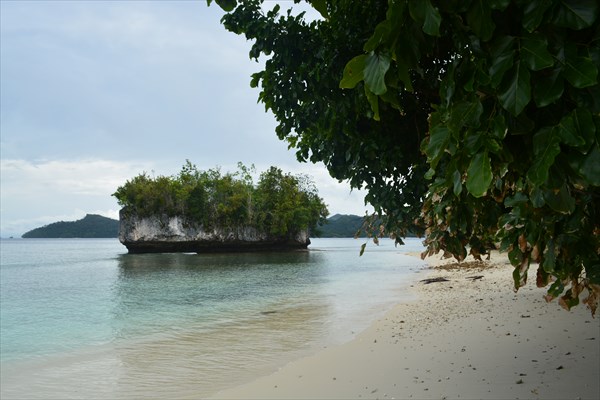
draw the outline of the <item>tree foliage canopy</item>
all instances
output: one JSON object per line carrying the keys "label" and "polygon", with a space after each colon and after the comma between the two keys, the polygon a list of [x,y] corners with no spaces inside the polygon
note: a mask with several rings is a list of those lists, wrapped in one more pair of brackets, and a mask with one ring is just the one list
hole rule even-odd
{"label": "tree foliage canopy", "polygon": [[140,216],[165,215],[172,216],[181,216],[200,223],[207,229],[214,227],[228,227],[251,226],[275,236],[283,236],[293,235],[307,229],[315,231],[319,223],[323,223],[328,214],[328,210],[309,176],[285,174],[280,168],[272,167],[260,175],[258,183],[255,185],[252,177],[253,169],[240,164],[237,172],[223,174],[218,168],[202,172],[188,160],[177,176],[164,176],[150,177],[145,173],[140,174],[119,187],[113,195],[121,206]]}
{"label": "tree foliage canopy", "polygon": [[400,239],[409,231],[426,233],[427,256],[441,251],[462,261],[469,252],[477,258],[498,246],[508,252],[514,271],[515,290],[525,284],[530,262],[538,262],[537,285],[549,286],[547,300],[560,297],[560,304],[567,309],[579,303],[580,293],[586,293],[584,302],[595,312],[600,294],[600,87],[597,74],[600,64],[600,5],[597,0],[363,0],[309,0],[323,18],[308,22],[302,14],[280,13],[279,4],[264,12],[261,0],[216,1],[227,12],[221,21],[228,30],[253,40],[250,57],[267,56],[264,70],[252,75],[251,86],[260,88],[259,99],[278,119],[277,135],[296,149],[299,161],[324,161],[332,176],[368,190],[367,200],[385,220],[386,233]]}

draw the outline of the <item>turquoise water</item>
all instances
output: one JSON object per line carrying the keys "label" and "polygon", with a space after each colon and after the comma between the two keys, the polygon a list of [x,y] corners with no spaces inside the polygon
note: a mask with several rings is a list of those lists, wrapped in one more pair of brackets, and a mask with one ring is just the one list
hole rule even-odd
{"label": "turquoise water", "polygon": [[409,283],[422,263],[401,253],[422,250],[419,240],[408,240],[406,246],[395,247],[391,241],[383,241],[381,246],[370,244],[362,257],[357,256],[362,241],[350,239],[314,239],[309,251],[294,252],[199,255],[195,254],[126,254],[126,249],[115,239],[49,239],[1,240],[0,297],[2,398],[73,398],[194,397],[203,396],[271,371],[284,363],[329,345],[344,342],[366,327],[390,305],[407,297],[401,288]]}

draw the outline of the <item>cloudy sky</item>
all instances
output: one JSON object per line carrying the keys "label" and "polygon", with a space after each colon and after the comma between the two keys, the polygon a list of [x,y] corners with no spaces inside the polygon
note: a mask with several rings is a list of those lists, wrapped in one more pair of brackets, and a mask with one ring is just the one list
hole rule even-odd
{"label": "cloudy sky", "polygon": [[365,214],[364,194],[332,179],[321,164],[300,164],[284,142],[279,141],[274,132],[275,120],[257,101],[258,91],[249,87],[250,75],[262,67],[247,57],[251,45],[242,37],[226,31],[219,23],[223,11],[215,5],[207,7],[205,1],[19,1],[0,0],[0,8],[0,85],[1,193],[0,237],[18,236],[30,229],[59,220],[76,220],[91,212],[118,219],[118,204],[111,194],[128,179],[144,171],[158,175],[176,174],[187,158],[203,170],[219,166],[225,171],[234,170],[238,160],[261,171],[274,164],[289,172],[311,174],[332,213]]}

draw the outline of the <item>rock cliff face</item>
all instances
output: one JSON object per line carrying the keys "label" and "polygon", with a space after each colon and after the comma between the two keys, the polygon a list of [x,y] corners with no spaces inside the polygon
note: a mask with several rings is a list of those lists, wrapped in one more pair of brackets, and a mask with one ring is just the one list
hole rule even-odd
{"label": "rock cliff face", "polygon": [[132,213],[121,210],[119,238],[120,242],[125,245],[130,253],[186,252],[195,252],[199,253],[208,252],[255,251],[305,249],[310,243],[308,231],[304,231],[289,237],[275,237],[259,231],[253,227],[217,228],[206,230],[200,225],[183,217],[176,216],[172,217],[162,216],[140,217]]}

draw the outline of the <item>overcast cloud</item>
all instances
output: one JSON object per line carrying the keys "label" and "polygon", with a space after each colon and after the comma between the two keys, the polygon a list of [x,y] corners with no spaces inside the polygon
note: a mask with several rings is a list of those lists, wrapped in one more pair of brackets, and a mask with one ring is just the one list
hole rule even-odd
{"label": "overcast cloud", "polygon": [[364,214],[364,194],[332,179],[322,165],[300,164],[284,142],[279,141],[274,132],[275,120],[257,101],[258,91],[249,87],[250,74],[260,69],[260,65],[248,59],[250,43],[224,29],[219,22],[223,12],[216,4],[208,8],[205,1],[1,1],[0,6],[0,94],[1,198],[0,235],[16,237],[35,227],[60,220],[76,220],[91,212],[117,218],[118,206],[111,194],[128,179],[144,171],[164,175],[177,173],[187,158],[202,169],[221,166],[223,170],[233,170],[238,162],[254,164],[260,172],[272,164],[294,173],[306,173],[312,176],[332,213]]}

